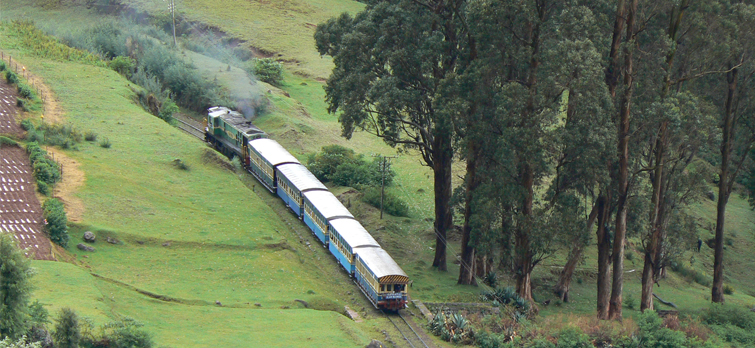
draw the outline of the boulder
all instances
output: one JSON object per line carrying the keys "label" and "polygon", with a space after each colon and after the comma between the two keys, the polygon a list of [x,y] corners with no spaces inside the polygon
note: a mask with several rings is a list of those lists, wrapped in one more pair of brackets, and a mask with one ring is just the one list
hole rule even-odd
{"label": "boulder", "polygon": [[83,240],[88,243],[95,243],[96,239],[96,237],[94,233],[90,231],[86,231],[83,236]]}
{"label": "boulder", "polygon": [[707,191],[706,195],[708,199],[712,200],[710,201],[715,201],[715,193],[712,191]]}
{"label": "boulder", "polygon": [[385,346],[379,341],[374,339],[365,347],[368,348],[384,348]]}
{"label": "boulder", "polygon": [[121,242],[118,239],[110,237],[107,237],[106,241],[111,244],[118,244]]}
{"label": "boulder", "polygon": [[78,245],[77,243],[77,248],[83,251],[86,251],[91,252],[95,251],[95,248],[92,247],[84,244],[83,243],[79,243]]}

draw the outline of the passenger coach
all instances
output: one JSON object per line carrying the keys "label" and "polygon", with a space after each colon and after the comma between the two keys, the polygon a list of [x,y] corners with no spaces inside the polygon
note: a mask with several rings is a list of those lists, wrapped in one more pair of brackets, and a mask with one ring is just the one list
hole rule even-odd
{"label": "passenger coach", "polygon": [[272,192],[276,192],[277,186],[276,167],[283,164],[300,164],[299,161],[277,142],[271,139],[257,139],[249,142],[247,155],[250,159],[249,169],[252,174],[256,176],[258,180]]}
{"label": "passenger coach", "polygon": [[302,194],[308,191],[317,190],[327,191],[327,188],[310,172],[302,164],[284,164],[276,167],[275,172],[277,176],[276,180],[277,184],[277,193],[292,210],[296,213],[299,218],[302,218],[303,212],[303,204]]}
{"label": "passenger coach", "polygon": [[356,267],[355,278],[357,283],[368,298],[377,308],[396,311],[396,310],[405,308],[407,303],[407,291],[408,277],[400,267],[390,256],[386,251],[381,248],[364,248],[359,250],[356,256]]}
{"label": "passenger coach", "polygon": [[377,242],[370,234],[357,220],[345,218],[335,219],[330,221],[329,238],[329,249],[351,276],[355,271],[355,262],[354,264],[355,254],[366,248],[381,248]]}
{"label": "passenger coach", "polygon": [[316,190],[303,193],[304,199],[303,198],[304,210],[303,221],[307,224],[321,242],[327,246],[329,239],[328,226],[331,219],[344,218],[355,219],[349,211],[338,199],[338,198],[329,191]]}

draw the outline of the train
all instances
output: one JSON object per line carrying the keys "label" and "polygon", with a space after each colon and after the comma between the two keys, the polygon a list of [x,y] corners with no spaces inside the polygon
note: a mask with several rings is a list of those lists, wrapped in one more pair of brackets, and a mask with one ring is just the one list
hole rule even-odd
{"label": "train", "polygon": [[321,182],[301,163],[282,146],[257,127],[241,113],[222,106],[208,108],[206,119],[205,141],[229,158],[238,157],[245,169],[257,179],[262,186],[278,196],[295,215],[309,228],[322,245],[329,251],[375,308],[388,311],[396,311],[407,307],[409,277],[372,236],[327,187]]}

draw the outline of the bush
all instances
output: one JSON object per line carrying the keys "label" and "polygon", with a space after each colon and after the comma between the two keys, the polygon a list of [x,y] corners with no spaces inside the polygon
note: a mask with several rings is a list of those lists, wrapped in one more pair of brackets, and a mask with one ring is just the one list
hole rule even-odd
{"label": "bush", "polygon": [[125,56],[118,56],[109,62],[109,67],[113,70],[126,77],[130,79],[133,73],[136,64],[135,60],[129,57]]}
{"label": "bush", "polygon": [[105,138],[101,140],[99,144],[102,148],[106,148],[106,149],[111,147],[111,144],[108,138]]}
{"label": "bush", "polygon": [[91,131],[87,131],[84,136],[84,139],[87,141],[92,142],[96,141],[97,137],[97,135],[95,132]]}
{"label": "bush", "polygon": [[[339,145],[331,145],[322,147],[321,152],[309,156],[307,163],[307,167],[316,177],[322,181],[329,181],[341,186],[349,186],[359,188],[366,186],[376,186],[381,185],[383,179],[381,169],[383,158],[377,157],[371,162],[367,162],[362,155],[358,155],[352,150]],[[385,175],[385,185],[390,186],[396,173],[388,166]]]}
{"label": "bush", "polygon": [[247,69],[252,73],[260,80],[274,85],[279,85],[283,80],[283,65],[271,58],[267,58],[259,59],[255,58],[250,61],[251,65],[251,69]]}
{"label": "bush", "polygon": [[0,341],[0,348],[42,348],[42,342],[27,342],[29,341],[24,335],[22,337],[15,341],[11,339],[6,337],[6,338]]}
{"label": "bush", "polygon": [[646,347],[665,348],[688,347],[690,343],[683,332],[677,331],[662,327],[663,321],[654,310],[646,310],[640,317],[638,321],[638,331],[631,343],[626,345],[628,347]]}
{"label": "bush", "polygon": [[43,195],[48,196],[50,195],[51,191],[50,186],[46,183],[43,181],[37,181],[38,192]]}
{"label": "bush", "polygon": [[162,104],[162,106],[159,112],[158,117],[165,121],[170,123],[173,119],[173,114],[177,113],[179,110],[178,106],[170,99],[166,99]]}
{"label": "bush", "polygon": [[56,321],[55,329],[52,334],[53,341],[56,348],[78,348],[81,340],[81,335],[79,325],[79,319],[76,313],[69,308],[62,308],[58,314]]}
{"label": "bush", "polygon": [[51,241],[65,248],[67,246],[69,239],[67,223],[67,219],[63,204],[58,199],[52,198],[47,200],[46,200],[42,207],[43,209],[43,213],[46,223],[44,227],[45,230],[49,236]]}
{"label": "bush", "polygon": [[18,83],[19,80],[17,74],[10,70],[6,70],[5,73],[5,77],[8,84],[14,84]]}
{"label": "bush", "polygon": [[28,119],[23,119],[20,124],[21,128],[25,130],[26,131],[34,130],[35,128],[31,120],[27,118]]}
{"label": "bush", "polygon": [[151,348],[153,344],[150,335],[141,329],[142,324],[130,318],[127,318],[121,321],[113,322],[107,324],[102,328],[104,329],[103,338],[110,342],[110,347],[115,348]]}
{"label": "bush", "polygon": [[[395,195],[389,192],[385,192],[383,199],[383,210],[387,213],[394,216],[404,217],[408,216],[408,204]],[[364,188],[362,200],[366,203],[380,209],[381,189],[378,187],[369,187],[365,189]]]}
{"label": "bush", "polygon": [[30,99],[34,96],[34,92],[32,88],[26,84],[20,83],[17,86],[18,94],[19,92],[20,97],[28,99]]}
{"label": "bush", "polygon": [[4,136],[0,136],[0,147],[7,146],[19,146],[18,142],[17,142],[14,140]]}
{"label": "bush", "polygon": [[555,348],[592,348],[594,347],[588,335],[583,332],[578,328],[573,327],[569,327],[560,331],[558,335],[558,343]]}
{"label": "bush", "polygon": [[[53,185],[61,179],[61,173],[59,165],[47,156],[46,151],[39,146],[37,142],[32,142],[27,145],[26,151],[29,156],[33,171],[33,174],[38,183],[43,183],[49,186]],[[40,192],[45,189],[39,186]]]}
{"label": "bush", "polygon": [[734,288],[733,286],[729,284],[725,284],[723,288],[723,290],[724,294],[728,295],[732,295],[734,292]]}
{"label": "bush", "polygon": [[5,61],[0,61],[0,72],[5,71],[7,67],[5,63],[3,62]]}

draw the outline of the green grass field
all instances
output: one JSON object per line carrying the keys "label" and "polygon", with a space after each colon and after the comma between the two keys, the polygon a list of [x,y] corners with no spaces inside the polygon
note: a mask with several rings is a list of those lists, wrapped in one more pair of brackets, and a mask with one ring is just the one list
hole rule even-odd
{"label": "green grass field", "polygon": [[[74,263],[33,262],[37,270],[35,295],[52,311],[67,305],[100,323],[126,315],[142,321],[160,345],[181,347],[230,346],[259,341],[259,346],[363,346],[372,338],[382,339],[389,324],[377,315],[328,253],[280,201],[257,185],[253,193],[254,179],[234,172],[231,165],[198,141],[136,107],[129,82],[110,70],[84,65],[37,59],[11,38],[0,36],[0,49],[13,54],[52,88],[65,111],[66,121],[83,131],[91,130],[113,142],[109,150],[87,142],[66,154],[79,162],[87,180],[77,195],[86,205],[82,222],[71,229],[76,244],[85,230],[98,232],[97,252],[88,254],[69,247]],[[263,2],[230,1],[221,8],[205,0],[188,0],[177,4],[182,16],[217,28],[285,61],[287,70],[283,85],[253,84],[240,68],[186,50],[184,57],[194,63],[208,79],[215,79],[240,99],[258,90],[271,100],[271,109],[254,122],[302,160],[325,145],[340,144],[366,155],[392,155],[397,152],[369,134],[357,133],[350,141],[341,137],[336,115],[327,114],[321,80],[327,77],[333,64],[316,53],[312,38],[313,26],[343,11],[356,12],[364,6],[354,1],[278,0]],[[455,285],[459,267],[453,262],[460,251],[458,236],[449,236],[449,271],[441,274],[430,267],[434,253],[432,175],[415,154],[401,154],[393,163],[398,174],[390,191],[410,203],[410,218],[387,217],[379,221],[377,210],[360,202],[350,193],[351,211],[398,262],[414,282],[410,291],[413,298],[429,302],[477,302],[481,288]],[[736,289],[727,302],[755,306],[755,278],[750,270],[754,267],[755,215],[744,200],[732,195],[728,209],[726,282]],[[571,302],[540,308],[545,317],[571,313],[588,316],[594,315],[596,252],[591,248],[572,283]],[[709,304],[710,289],[672,273],[654,289],[659,296],[678,305],[683,312],[695,313]],[[2,18],[34,18],[44,27],[69,26],[92,19],[93,13],[80,8],[43,9],[22,5],[4,12]],[[557,255],[539,264],[534,275],[537,300],[548,299],[565,255]],[[626,261],[625,292],[639,303],[642,256],[633,249],[634,259]],[[713,252],[704,245],[702,253],[688,252],[684,257],[694,269],[711,274]],[[715,220],[715,202],[705,201],[693,208],[704,225]],[[163,2],[132,0],[127,2],[143,11],[165,14]],[[359,325],[340,314],[345,304],[357,310],[368,319]],[[171,163],[178,158],[191,168],[187,171],[177,169]],[[122,242],[115,246],[101,241],[108,235]],[[630,318],[640,312],[636,308],[624,310]],[[311,309],[304,309],[296,300],[308,301]],[[335,187],[336,195],[350,189]]]}

